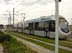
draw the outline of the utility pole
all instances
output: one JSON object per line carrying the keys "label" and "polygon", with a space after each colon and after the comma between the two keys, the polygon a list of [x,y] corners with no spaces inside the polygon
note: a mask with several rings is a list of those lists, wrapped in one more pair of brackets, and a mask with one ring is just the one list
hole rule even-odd
{"label": "utility pole", "polygon": [[71,19],[71,26],[72,24],[72,17]]}
{"label": "utility pole", "polygon": [[24,21],[26,17],[25,16],[26,14],[24,12],[23,23],[23,30],[24,28]]}
{"label": "utility pole", "polygon": [[71,19],[71,28],[70,26],[72,32],[72,17]]}
{"label": "utility pole", "polygon": [[15,12],[15,8],[13,8],[13,29],[14,27],[14,21],[15,17],[14,19]]}
{"label": "utility pole", "polygon": [[11,15],[9,11],[9,23],[11,26]]}
{"label": "utility pole", "polygon": [[33,24],[33,36],[35,32],[35,21]]}
{"label": "utility pole", "polygon": [[9,24],[9,13],[8,15],[8,26]]}
{"label": "utility pole", "polygon": [[11,27],[11,15],[9,11],[8,18],[8,28],[10,31]]}
{"label": "utility pole", "polygon": [[26,14],[25,13],[21,13],[21,14],[23,17],[22,28],[22,32],[24,29],[24,21],[26,17],[25,16]]}
{"label": "utility pole", "polygon": [[58,38],[59,32],[58,34],[59,28],[58,29],[59,24],[58,26],[59,22],[59,2],[61,2],[61,0],[55,0],[55,16],[56,20],[55,31],[55,53],[58,53],[58,49],[59,37]]}

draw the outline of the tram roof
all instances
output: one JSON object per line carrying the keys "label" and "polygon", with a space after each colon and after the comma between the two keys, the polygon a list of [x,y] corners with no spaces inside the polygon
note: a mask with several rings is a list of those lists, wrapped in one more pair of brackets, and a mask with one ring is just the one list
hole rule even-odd
{"label": "tram roof", "polygon": [[39,18],[33,19],[26,21],[30,23],[31,22],[38,22],[51,20],[55,20],[55,16],[51,15],[53,16],[43,16]]}
{"label": "tram roof", "polygon": [[[25,21],[27,23],[38,22],[46,21],[55,20],[55,15],[50,15],[52,16],[42,16],[38,18]],[[59,16],[60,19],[65,19],[67,21],[63,16]]]}

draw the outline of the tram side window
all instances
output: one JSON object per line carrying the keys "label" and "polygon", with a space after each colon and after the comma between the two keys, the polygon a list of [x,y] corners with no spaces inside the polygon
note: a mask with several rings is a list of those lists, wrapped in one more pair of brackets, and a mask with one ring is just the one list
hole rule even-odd
{"label": "tram side window", "polygon": [[33,27],[33,23],[29,23],[29,29],[31,29],[32,31]]}
{"label": "tram side window", "polygon": [[44,31],[44,22],[39,22],[39,26],[38,30],[43,31]]}
{"label": "tram side window", "polygon": [[25,25],[24,30],[29,30],[29,28],[30,27],[26,26]]}
{"label": "tram side window", "polygon": [[50,21],[49,24],[49,31],[55,31],[55,21]]}
{"label": "tram side window", "polygon": [[44,23],[44,28],[47,29],[49,28],[49,23],[50,22],[46,21]]}
{"label": "tram side window", "polygon": [[37,22],[35,22],[35,30],[38,30],[39,26],[39,23]]}
{"label": "tram side window", "polygon": [[24,23],[24,30],[29,30],[29,23]]}

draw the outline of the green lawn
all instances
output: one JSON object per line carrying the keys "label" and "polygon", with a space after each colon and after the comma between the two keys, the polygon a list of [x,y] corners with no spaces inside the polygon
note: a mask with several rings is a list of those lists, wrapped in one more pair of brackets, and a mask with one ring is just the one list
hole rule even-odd
{"label": "green lawn", "polygon": [[[16,39],[7,34],[4,34],[3,32],[0,31],[0,37],[2,37],[2,39],[0,38],[0,41],[2,44],[4,48],[4,51],[5,53],[38,53],[27,46],[18,41]],[[7,37],[9,37],[7,38]],[[4,39],[4,40],[3,39]],[[2,40],[2,41],[1,41]]]}
{"label": "green lawn", "polygon": [[72,31],[72,27],[71,29],[72,25],[70,28],[71,32]]}
{"label": "green lawn", "polygon": [[[12,32],[9,33],[19,37],[23,39],[34,43],[43,47],[54,51],[54,49],[55,51],[54,46],[48,45],[41,42],[36,41],[31,39],[25,38],[21,36],[18,35],[23,35],[18,33],[12,33],[14,32],[10,33]],[[59,48],[59,53],[72,53],[72,51],[70,51],[62,49]],[[29,36],[28,35],[28,37],[29,37]]]}

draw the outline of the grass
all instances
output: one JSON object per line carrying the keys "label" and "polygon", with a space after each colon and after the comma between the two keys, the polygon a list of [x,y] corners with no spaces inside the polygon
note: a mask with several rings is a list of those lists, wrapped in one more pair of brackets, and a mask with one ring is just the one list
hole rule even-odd
{"label": "grass", "polygon": [[[36,41],[31,39],[25,38],[21,36],[17,36],[20,35],[20,34],[15,33],[17,34],[11,33],[9,34],[12,34],[19,37],[23,39],[31,42],[41,46],[43,47],[54,51],[54,49],[55,51],[54,46],[48,45],[41,42]],[[72,51],[70,51],[59,48],[59,53],[72,53]]]}
{"label": "grass", "polygon": [[5,34],[1,31],[0,30],[0,35],[4,35]]}
{"label": "grass", "polygon": [[11,53],[37,53],[26,46],[22,44],[19,42],[18,42],[14,39],[13,39],[8,42],[7,41],[3,43],[5,44],[3,44],[7,50],[4,52]]}
{"label": "grass", "polygon": [[72,25],[70,28],[70,31],[72,31]]}
{"label": "grass", "polygon": [[[0,31],[0,35],[1,33],[0,38],[2,34],[3,37],[4,35],[9,38],[9,41],[8,39],[6,40],[5,38],[3,42],[1,42],[4,48],[4,53],[38,53],[36,51],[32,50],[30,49],[32,48],[30,48],[18,41],[14,38],[7,34],[7,35]],[[9,36],[10,37],[8,37],[8,36]]]}
{"label": "grass", "polygon": [[[19,33],[15,32],[20,35],[29,37],[35,39],[36,39],[47,42],[55,44],[55,40],[54,39],[50,39],[42,37],[35,36],[31,35],[28,35]],[[68,40],[59,40],[59,45],[67,47],[72,48],[72,41]],[[13,31],[13,33],[14,33],[14,32]]]}

